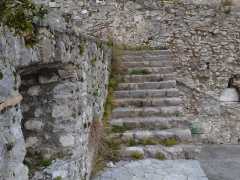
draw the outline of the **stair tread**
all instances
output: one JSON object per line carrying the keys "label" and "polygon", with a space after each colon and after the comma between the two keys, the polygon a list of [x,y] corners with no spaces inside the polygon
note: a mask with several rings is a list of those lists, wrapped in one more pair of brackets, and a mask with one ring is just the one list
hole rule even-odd
{"label": "stair tread", "polygon": [[111,119],[110,124],[114,127],[121,127],[129,129],[161,129],[180,128],[185,128],[189,126],[190,122],[186,119],[182,117],[159,117],[155,116],[157,117],[142,117],[124,118],[119,118]]}
{"label": "stair tread", "polygon": [[173,80],[176,79],[176,74],[170,73],[171,74],[166,73],[168,74],[156,74],[140,75],[124,75],[123,78],[123,82],[128,83],[126,82],[131,83],[135,83],[152,82],[161,82],[169,80]]}
{"label": "stair tread", "polygon": [[165,60],[148,60],[150,61],[144,60],[141,61],[137,60],[132,60],[126,61],[127,60],[121,62],[121,63],[123,67],[127,67],[131,68],[131,67],[135,68],[140,67],[172,67],[173,61]]}
{"label": "stair tread", "polygon": [[123,141],[127,141],[132,139],[137,140],[144,140],[149,139],[153,140],[155,139],[162,140],[170,138],[176,138],[181,142],[188,142],[192,141],[192,139],[191,132],[189,128],[170,128],[172,129],[154,130],[137,130],[137,129],[125,131],[125,132],[118,133],[114,133],[113,136],[114,137],[122,139]]}
{"label": "stair tread", "polygon": [[134,82],[124,83],[119,83],[118,86],[117,90],[135,90],[140,89],[138,90],[143,89],[158,89],[175,88],[176,86],[176,80],[164,80],[166,81],[154,82],[136,82],[138,83]]}
{"label": "stair tread", "polygon": [[166,89],[149,89],[131,90],[122,90],[116,91],[114,92],[114,96],[116,99],[133,98],[142,98],[159,97],[179,97],[180,95],[180,93],[178,89],[176,88],[170,88]]}
{"label": "stair tread", "polygon": [[129,55],[144,54],[142,55],[150,54],[154,54],[161,55],[168,54],[171,52],[168,50],[134,50],[136,51],[132,50],[124,50],[123,52],[123,56],[125,55]]}
{"label": "stair tread", "polygon": [[146,97],[140,98],[136,97],[134,98],[131,97],[127,98],[118,98],[113,100],[115,107],[134,107],[153,106],[174,106],[179,105],[184,103],[180,97]]}
{"label": "stair tread", "polygon": [[127,158],[131,158],[132,154],[137,152],[139,154],[144,155],[141,157],[146,158],[158,158],[156,159],[162,158],[162,160],[167,159],[194,159],[194,158],[199,152],[201,148],[202,147],[191,144],[186,144],[183,143],[179,144],[171,146],[170,147],[158,144],[159,145],[148,145],[142,146],[144,145],[134,146],[130,146],[132,147],[126,146],[121,148],[121,156]]}
{"label": "stair tread", "polygon": [[156,73],[149,74],[137,75],[132,74],[134,75],[123,75],[123,77],[136,77],[134,76],[139,77],[158,77],[170,75],[175,75],[177,74],[173,72],[171,73],[166,73],[164,74]]}
{"label": "stair tread", "polygon": [[151,111],[151,110],[155,111],[163,109],[172,109],[183,108],[180,106],[161,106],[157,107],[120,107],[114,108],[113,112],[118,111],[124,112],[129,111]]}
{"label": "stair tread", "polygon": [[165,117],[154,116],[150,117],[137,117],[127,118],[129,117],[125,118],[119,118],[111,119],[111,122],[117,122],[121,123],[122,121],[122,123],[127,122],[146,122],[144,121],[148,122],[161,121],[165,122],[163,121],[187,121],[187,119],[183,117],[174,117],[176,116],[169,117]]}

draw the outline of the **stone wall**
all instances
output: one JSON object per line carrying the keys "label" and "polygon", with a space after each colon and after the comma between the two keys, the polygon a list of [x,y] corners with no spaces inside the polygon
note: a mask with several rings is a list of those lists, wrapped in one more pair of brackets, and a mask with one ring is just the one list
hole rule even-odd
{"label": "stone wall", "polygon": [[199,133],[201,138],[204,142],[217,143],[227,143],[238,144],[240,135],[239,130],[239,125],[240,121],[239,110],[240,103],[224,103],[219,101],[220,95],[229,85],[229,80],[234,76],[238,76],[240,71],[239,57],[240,53],[240,40],[239,21],[240,17],[239,10],[239,6],[233,2],[232,7],[222,3],[207,3],[199,4],[193,3],[190,5],[186,3],[182,3],[178,4],[178,8],[172,12],[178,16],[174,16],[170,22],[172,28],[169,40],[169,45],[175,56],[176,66],[178,73],[178,79],[180,87],[183,91],[183,95],[185,100],[186,113],[192,118],[193,124],[193,129],[199,129],[194,133]]}
{"label": "stone wall", "polygon": [[22,95],[24,101],[11,104],[4,108],[0,115],[1,123],[1,158],[0,171],[1,179],[8,180],[22,180],[29,179],[27,173],[27,169],[23,164],[24,157],[30,171],[30,179],[49,179],[60,178],[70,180],[88,179],[90,175],[95,146],[94,142],[90,142],[91,129],[96,124],[101,124],[102,115],[104,110],[103,107],[107,93],[108,78],[111,58],[111,48],[105,44],[94,39],[81,36],[77,36],[72,33],[64,32],[51,32],[45,28],[41,28],[39,36],[40,42],[33,48],[26,48],[22,39],[15,37],[4,28],[1,28],[0,44],[1,54],[0,68],[1,75],[0,84],[0,98],[1,102],[5,102],[9,99]]}

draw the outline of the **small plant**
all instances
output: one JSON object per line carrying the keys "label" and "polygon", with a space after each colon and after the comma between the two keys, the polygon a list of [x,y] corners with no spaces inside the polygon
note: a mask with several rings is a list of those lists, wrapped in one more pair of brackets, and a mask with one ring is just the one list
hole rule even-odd
{"label": "small plant", "polygon": [[131,75],[143,75],[150,74],[150,72],[144,69],[134,69],[136,70],[132,70],[128,73]]}
{"label": "small plant", "polygon": [[43,159],[40,163],[40,166],[45,167],[52,165],[51,164],[51,160],[47,159]]}
{"label": "small plant", "polygon": [[4,79],[3,78],[3,74],[0,70],[0,80]]}
{"label": "small plant", "polygon": [[169,146],[167,147],[172,146],[179,144],[178,143],[178,141],[174,138],[170,138],[163,140],[159,143],[165,146]]}
{"label": "small plant", "polygon": [[118,126],[114,125],[111,127],[112,132],[115,133],[122,133],[126,131],[130,130],[130,128],[123,124],[122,126]]}
{"label": "small plant", "polygon": [[91,64],[94,65],[96,64],[97,60],[97,58],[95,57],[91,60]]}
{"label": "small plant", "polygon": [[2,0],[4,1],[0,1],[0,23],[1,23],[6,26],[11,30],[17,35],[22,36],[25,40],[27,46],[33,46],[37,41],[37,37],[36,37],[38,33],[36,26],[35,21],[36,20],[42,19],[47,12],[48,11],[42,7],[44,6],[37,6],[33,4],[31,0],[18,0],[20,1],[12,0]]}
{"label": "small plant", "polygon": [[222,0],[221,3],[221,7],[223,10],[225,14],[227,14],[231,13],[233,2],[232,0]]}
{"label": "small plant", "polygon": [[81,44],[79,46],[79,54],[82,55],[83,55],[84,51],[84,46],[85,45]]}
{"label": "small plant", "polygon": [[155,155],[155,157],[156,159],[161,160],[165,160],[166,159],[165,155],[159,152]]}
{"label": "small plant", "polygon": [[127,146],[135,146],[139,145],[139,143],[133,139],[129,139],[131,140],[128,140],[127,144],[129,145]]}
{"label": "small plant", "polygon": [[56,176],[58,177],[54,178],[54,180],[62,180],[62,177],[60,176]]}
{"label": "small plant", "polygon": [[141,144],[144,145],[155,145],[159,143],[156,141],[156,140],[148,138],[149,139],[145,139],[141,141]]}
{"label": "small plant", "polygon": [[131,155],[130,155],[132,159],[139,160],[144,158],[144,155],[141,153],[137,151],[136,152],[132,152]]}
{"label": "small plant", "polygon": [[101,96],[100,91],[97,87],[93,93],[93,96],[98,97],[100,97]]}

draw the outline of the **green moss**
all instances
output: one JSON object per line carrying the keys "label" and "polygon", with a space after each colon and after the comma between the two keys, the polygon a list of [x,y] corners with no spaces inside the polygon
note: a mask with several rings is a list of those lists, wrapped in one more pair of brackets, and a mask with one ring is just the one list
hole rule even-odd
{"label": "green moss", "polygon": [[63,177],[59,176],[55,178],[53,179],[55,180],[62,180],[62,178]]}
{"label": "green moss", "polygon": [[82,55],[83,55],[83,54],[85,50],[85,48],[83,44],[80,44],[79,47],[79,54]]}
{"label": "green moss", "polygon": [[94,65],[96,64],[97,60],[97,58],[95,57],[91,60],[91,64]]}
{"label": "green moss", "polygon": [[131,158],[136,160],[140,160],[144,158],[144,155],[142,153],[135,151],[137,152],[132,152],[130,156],[131,156]]}
{"label": "green moss", "polygon": [[102,96],[101,95],[99,88],[96,88],[94,92],[93,91],[93,96],[98,97]]}
{"label": "green moss", "polygon": [[178,141],[174,138],[170,138],[163,140],[158,143],[161,144],[165,146],[173,146],[178,144]]}
{"label": "green moss", "polygon": [[166,159],[165,155],[159,152],[155,155],[155,157],[156,159],[161,160],[165,160]]}
{"label": "green moss", "polygon": [[0,80],[4,79],[3,78],[3,74],[0,70]]}
{"label": "green moss", "polygon": [[128,145],[129,146],[133,146],[142,145],[146,146],[147,145],[155,145],[160,144],[166,146],[173,146],[179,143],[178,142],[175,138],[169,138],[164,140],[152,139],[148,138],[150,139],[147,139],[137,140],[131,139],[126,142]]}
{"label": "green moss", "polygon": [[130,128],[123,124],[122,126],[118,126],[114,125],[111,127],[111,131],[114,133],[122,133],[126,131],[130,130]]}
{"label": "green moss", "polygon": [[143,75],[150,74],[150,72],[144,69],[134,69],[136,70],[132,70],[128,73],[131,75]]}
{"label": "green moss", "polygon": [[46,167],[50,166],[52,161],[49,159],[44,159],[40,162],[40,166],[45,167]]}
{"label": "green moss", "polygon": [[12,0],[5,0],[0,2],[0,23],[10,28],[15,34],[23,37],[27,46],[31,46],[35,44],[37,41],[37,37],[36,37],[38,32],[36,26],[35,21],[40,19],[44,17],[44,15],[48,12],[42,7],[44,6],[37,6],[33,4],[31,0],[18,0],[20,1]]}

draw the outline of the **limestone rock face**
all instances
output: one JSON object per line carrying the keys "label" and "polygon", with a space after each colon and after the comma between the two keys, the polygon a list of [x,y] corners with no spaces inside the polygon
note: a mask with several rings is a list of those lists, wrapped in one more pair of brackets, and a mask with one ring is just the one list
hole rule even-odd
{"label": "limestone rock face", "polygon": [[220,101],[225,102],[239,102],[239,95],[236,89],[234,88],[229,88],[225,89],[222,93],[220,97]]}

